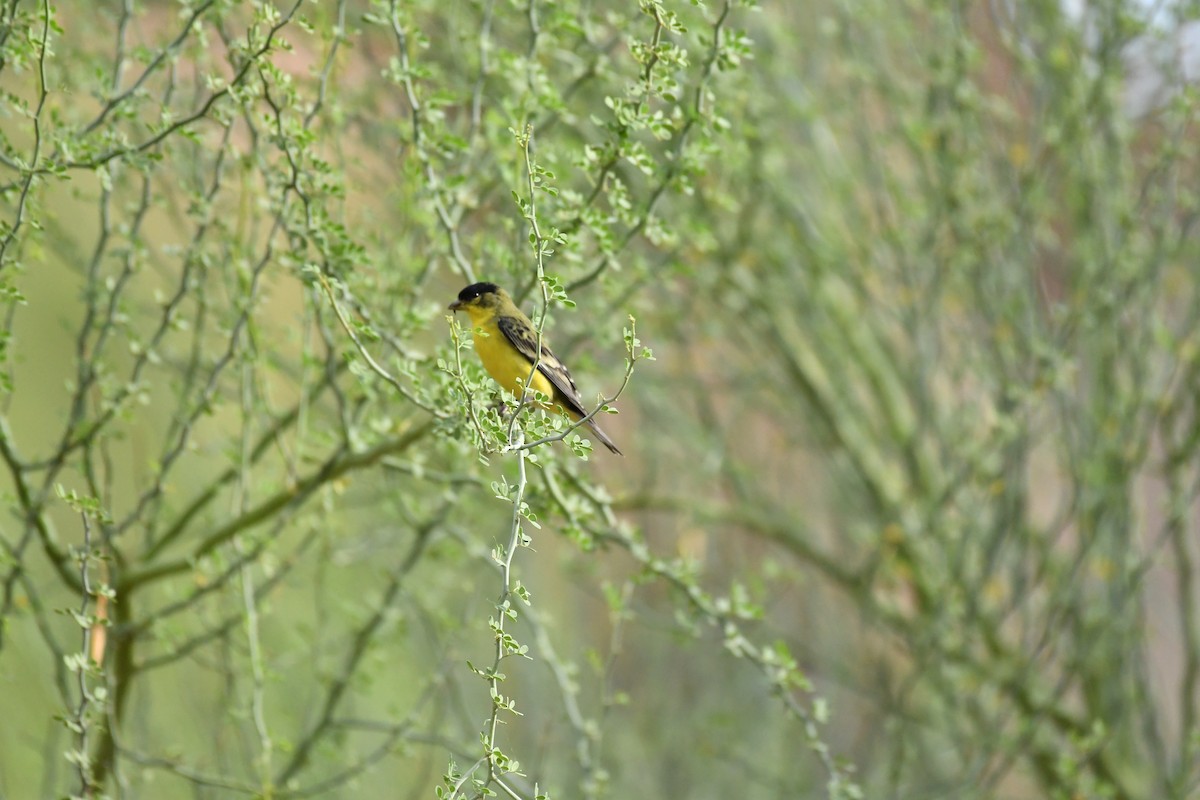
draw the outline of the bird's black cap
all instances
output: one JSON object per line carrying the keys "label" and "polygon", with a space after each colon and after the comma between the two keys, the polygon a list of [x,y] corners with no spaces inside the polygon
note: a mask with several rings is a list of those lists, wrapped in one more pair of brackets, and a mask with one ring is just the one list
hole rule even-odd
{"label": "bird's black cap", "polygon": [[471,285],[463,289],[459,294],[457,299],[461,303],[466,303],[484,294],[499,292],[499,287],[495,284],[488,282],[479,282]]}

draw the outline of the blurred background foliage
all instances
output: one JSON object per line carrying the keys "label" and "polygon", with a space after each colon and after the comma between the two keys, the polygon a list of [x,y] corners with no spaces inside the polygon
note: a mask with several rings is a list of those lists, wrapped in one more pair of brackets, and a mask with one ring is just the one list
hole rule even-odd
{"label": "blurred background foliage", "polygon": [[[1197,105],[1191,4],[942,2],[529,2],[6,0],[0,4],[0,454],[6,515],[0,534],[0,797],[160,797],[523,797],[1191,798],[1200,790],[1198,547]],[[639,360],[608,428],[627,457],[558,444],[505,453],[496,395],[444,311],[461,286],[483,278],[509,286],[545,328],[590,401],[617,391],[632,344],[629,315],[657,360]],[[516,504],[527,503],[523,548],[507,549]],[[524,415],[530,437],[561,422]]]}

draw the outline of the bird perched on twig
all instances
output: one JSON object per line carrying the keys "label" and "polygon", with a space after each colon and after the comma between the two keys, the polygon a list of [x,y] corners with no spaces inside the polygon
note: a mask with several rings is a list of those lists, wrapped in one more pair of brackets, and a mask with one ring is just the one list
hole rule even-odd
{"label": "bird perched on twig", "polygon": [[[474,327],[473,338],[475,349],[488,373],[505,389],[521,398],[523,384],[551,399],[545,408],[557,408],[577,422],[587,415],[581,396],[566,366],[555,356],[543,339],[539,354],[537,330],[531,321],[516,305],[508,293],[493,283],[480,282],[464,288],[448,309],[455,311],[466,311]],[[585,424],[611,452],[622,453],[593,420],[589,419]]]}

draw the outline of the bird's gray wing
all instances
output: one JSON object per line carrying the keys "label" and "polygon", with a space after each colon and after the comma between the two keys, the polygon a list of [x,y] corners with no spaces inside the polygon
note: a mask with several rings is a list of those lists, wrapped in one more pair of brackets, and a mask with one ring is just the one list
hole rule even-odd
{"label": "bird's gray wing", "polygon": [[538,345],[536,334],[529,323],[510,317],[500,317],[497,321],[497,326],[513,346],[532,363],[538,360],[538,370],[549,380],[556,390],[553,400],[568,410],[580,416],[586,415],[579,392],[568,370],[543,341],[540,348],[541,356],[537,359]]}

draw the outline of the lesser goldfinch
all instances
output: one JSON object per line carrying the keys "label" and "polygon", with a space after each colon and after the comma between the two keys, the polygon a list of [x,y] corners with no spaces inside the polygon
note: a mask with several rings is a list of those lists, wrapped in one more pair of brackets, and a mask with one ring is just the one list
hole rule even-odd
{"label": "lesser goldfinch", "polygon": [[[466,311],[474,327],[473,338],[475,349],[488,373],[505,389],[520,398],[523,384],[550,398],[547,408],[557,408],[576,421],[587,415],[581,396],[566,366],[554,355],[543,339],[538,359],[538,333],[532,322],[516,305],[506,291],[491,283],[481,282],[465,287],[448,307],[452,311]],[[622,453],[592,419],[585,424],[611,452]],[[537,371],[532,370],[536,359]]]}

